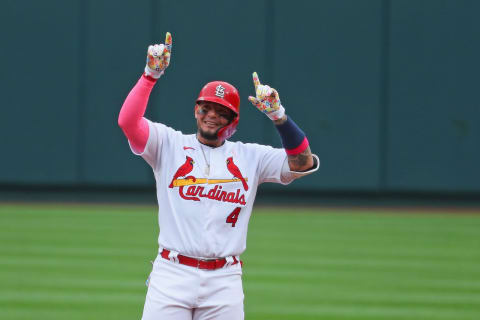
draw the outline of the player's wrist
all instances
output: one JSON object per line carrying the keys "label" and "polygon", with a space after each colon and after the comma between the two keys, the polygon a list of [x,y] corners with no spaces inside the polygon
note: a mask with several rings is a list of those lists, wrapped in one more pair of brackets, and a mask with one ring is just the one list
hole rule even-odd
{"label": "player's wrist", "polygon": [[145,75],[146,75],[152,78],[157,80],[164,74],[164,70],[158,71],[152,69],[147,65],[145,67],[144,71]]}
{"label": "player's wrist", "polygon": [[287,116],[284,112],[284,114],[281,118],[274,120],[273,121],[275,125],[281,125],[287,121]]}
{"label": "player's wrist", "polygon": [[277,110],[270,112],[266,113],[267,116],[273,121],[275,121],[281,119],[285,116],[285,111],[284,107],[280,104]]}
{"label": "player's wrist", "polygon": [[142,75],[142,77],[148,81],[155,83],[157,83],[155,82],[159,79],[155,78],[151,77],[151,76],[144,72]]}

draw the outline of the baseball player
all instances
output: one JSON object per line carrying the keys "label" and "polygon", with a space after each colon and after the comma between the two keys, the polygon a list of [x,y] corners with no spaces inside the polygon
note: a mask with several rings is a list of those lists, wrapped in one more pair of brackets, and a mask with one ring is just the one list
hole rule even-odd
{"label": "baseball player", "polygon": [[209,82],[201,89],[193,111],[198,130],[195,134],[184,134],[160,123],[143,118],[151,91],[170,63],[172,48],[172,37],[167,31],[165,43],[148,46],[147,63],[143,74],[127,97],[120,112],[118,122],[128,140],[133,153],[142,157],[152,167],[155,178],[159,209],[158,216],[160,231],[158,240],[159,252],[150,275],[142,320],[163,319],[244,319],[241,254],[246,248],[247,228],[258,186],[265,182],[287,184],[295,179],[316,171],[319,166],[319,158],[311,153],[308,141],[303,131],[286,115],[277,91],[261,83],[256,73],[252,73],[256,96],[248,97],[253,105],[270,118],[279,134],[284,148],[280,149],[262,145],[228,141],[235,131],[240,119],[240,97],[235,87],[223,81]]}

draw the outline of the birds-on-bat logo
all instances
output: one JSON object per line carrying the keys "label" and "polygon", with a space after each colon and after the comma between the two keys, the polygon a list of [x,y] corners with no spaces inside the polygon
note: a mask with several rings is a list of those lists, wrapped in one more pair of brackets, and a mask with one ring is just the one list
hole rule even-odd
{"label": "birds-on-bat logo", "polygon": [[248,186],[241,172],[233,160],[233,157],[230,157],[226,159],[227,168],[232,175],[240,180],[241,180],[242,183],[245,191],[249,190],[248,189]]}
{"label": "birds-on-bat logo", "polygon": [[194,161],[191,157],[187,156],[186,155],[186,160],[178,169],[174,175],[172,180],[169,186],[169,188],[173,188],[174,185],[173,184],[176,179],[180,177],[184,177],[193,170],[193,167]]}

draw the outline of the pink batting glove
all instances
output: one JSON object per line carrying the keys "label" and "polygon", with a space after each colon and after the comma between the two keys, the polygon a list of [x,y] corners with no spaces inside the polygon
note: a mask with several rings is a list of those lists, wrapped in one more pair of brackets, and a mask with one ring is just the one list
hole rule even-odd
{"label": "pink batting glove", "polygon": [[249,96],[248,98],[251,103],[259,110],[268,116],[272,120],[277,120],[282,118],[285,114],[285,110],[281,103],[278,92],[274,89],[266,85],[262,85],[259,80],[258,76],[255,71],[253,74],[253,80],[255,88],[256,93],[256,97]]}
{"label": "pink batting glove", "polygon": [[172,42],[172,36],[168,31],[166,34],[165,44],[161,44],[149,45],[147,53],[147,59],[145,69],[145,74],[153,78],[157,79],[164,74],[164,70],[169,66],[171,54]]}

